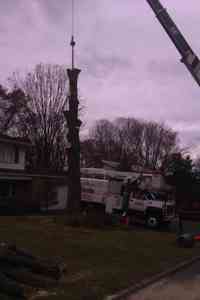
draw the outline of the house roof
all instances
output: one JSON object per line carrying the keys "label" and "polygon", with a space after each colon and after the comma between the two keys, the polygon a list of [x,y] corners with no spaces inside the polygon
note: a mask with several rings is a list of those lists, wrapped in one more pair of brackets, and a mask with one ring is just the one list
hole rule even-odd
{"label": "house roof", "polygon": [[32,172],[28,172],[24,170],[11,170],[0,168],[0,181],[9,180],[23,180],[21,181],[28,180],[32,180],[35,178],[43,179],[44,180],[48,179],[57,180],[61,182],[67,182],[68,177],[66,173],[62,172],[63,173],[50,173]]}
{"label": "house roof", "polygon": [[107,166],[114,168],[118,168],[120,164],[119,162],[110,161],[104,160],[102,160],[102,163]]}
{"label": "house roof", "polygon": [[24,146],[31,146],[31,144],[30,140],[24,138],[16,137],[12,137],[7,135],[1,134],[0,135],[0,142],[2,142],[8,144],[12,144]]}

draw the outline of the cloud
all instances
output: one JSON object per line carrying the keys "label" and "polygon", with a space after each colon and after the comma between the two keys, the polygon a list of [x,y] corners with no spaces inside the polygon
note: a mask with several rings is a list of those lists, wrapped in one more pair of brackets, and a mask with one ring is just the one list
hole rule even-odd
{"label": "cloud", "polygon": [[[81,97],[85,99],[86,107],[84,118],[87,123],[86,130],[97,118],[104,118],[113,119],[119,116],[129,116],[165,122],[180,132],[182,144],[195,146],[200,144],[198,131],[200,115],[200,101],[199,88],[180,60],[179,54],[159,23],[154,14],[145,0],[83,0],[75,0],[75,34],[77,43],[76,50],[76,65],[82,69],[79,84]],[[0,78],[3,83],[14,70],[28,70],[38,63],[59,63],[70,67],[71,57],[71,50],[69,46],[71,31],[71,0],[65,0],[14,0],[0,0],[0,32],[1,36],[0,47]],[[200,55],[199,25],[200,7],[199,0],[184,1],[162,0],[163,4],[173,18],[196,53]]]}

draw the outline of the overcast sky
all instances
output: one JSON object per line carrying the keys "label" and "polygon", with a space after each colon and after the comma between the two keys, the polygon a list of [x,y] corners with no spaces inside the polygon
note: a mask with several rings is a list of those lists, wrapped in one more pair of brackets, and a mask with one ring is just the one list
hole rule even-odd
{"label": "overcast sky", "polygon": [[[76,53],[76,66],[82,69],[79,82],[80,96],[84,99],[86,107],[84,119],[87,123],[86,130],[96,119],[103,118],[113,119],[117,117],[133,117],[164,122],[180,132],[181,141],[183,145],[189,145],[196,149],[200,143],[200,89],[183,65],[179,62],[180,56],[161,26],[145,0],[75,0],[75,34],[77,42]],[[71,0],[0,0],[0,80],[4,83],[9,75],[16,70],[27,71],[39,62],[62,64],[69,68],[71,59],[69,43],[71,32]],[[196,53],[200,55],[200,0],[162,0],[162,2]]]}

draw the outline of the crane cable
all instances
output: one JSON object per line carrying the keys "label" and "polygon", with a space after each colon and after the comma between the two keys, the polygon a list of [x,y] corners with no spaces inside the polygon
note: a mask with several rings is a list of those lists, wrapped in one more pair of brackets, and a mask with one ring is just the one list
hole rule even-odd
{"label": "crane cable", "polygon": [[74,4],[74,0],[72,0],[72,7],[71,5],[72,9],[72,14],[71,18],[72,24],[71,23],[72,27],[71,25],[72,32],[72,36],[74,36],[74,19],[75,11]]}
{"label": "crane cable", "polygon": [[72,0],[72,26],[71,30],[72,30],[71,42],[70,44],[72,48],[72,69],[74,69],[74,49],[75,45],[74,34],[74,19],[75,11],[74,4],[74,0]]}

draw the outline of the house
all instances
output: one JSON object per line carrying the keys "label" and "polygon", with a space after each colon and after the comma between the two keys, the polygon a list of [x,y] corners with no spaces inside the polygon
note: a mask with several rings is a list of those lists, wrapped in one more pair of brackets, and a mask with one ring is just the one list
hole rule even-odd
{"label": "house", "polygon": [[25,155],[26,151],[25,149],[30,146],[30,142],[27,140],[19,138],[15,138],[0,134],[0,169],[13,170],[24,170],[25,168]]}
{"label": "house", "polygon": [[27,140],[19,138],[15,138],[0,134],[0,209],[10,209],[10,207],[14,207],[18,200],[19,199],[23,199],[28,198],[27,194],[31,184],[31,178],[27,176],[25,171],[26,155],[26,149],[31,146],[30,142]]}
{"label": "house", "polygon": [[29,140],[20,138],[16,138],[0,134],[0,213],[7,212],[20,213],[23,211],[39,211],[41,207],[47,207],[51,204],[56,209],[63,209],[66,207],[67,195],[67,178],[66,173],[59,174],[39,173],[31,172],[26,170],[26,153],[28,148],[32,146]]}

